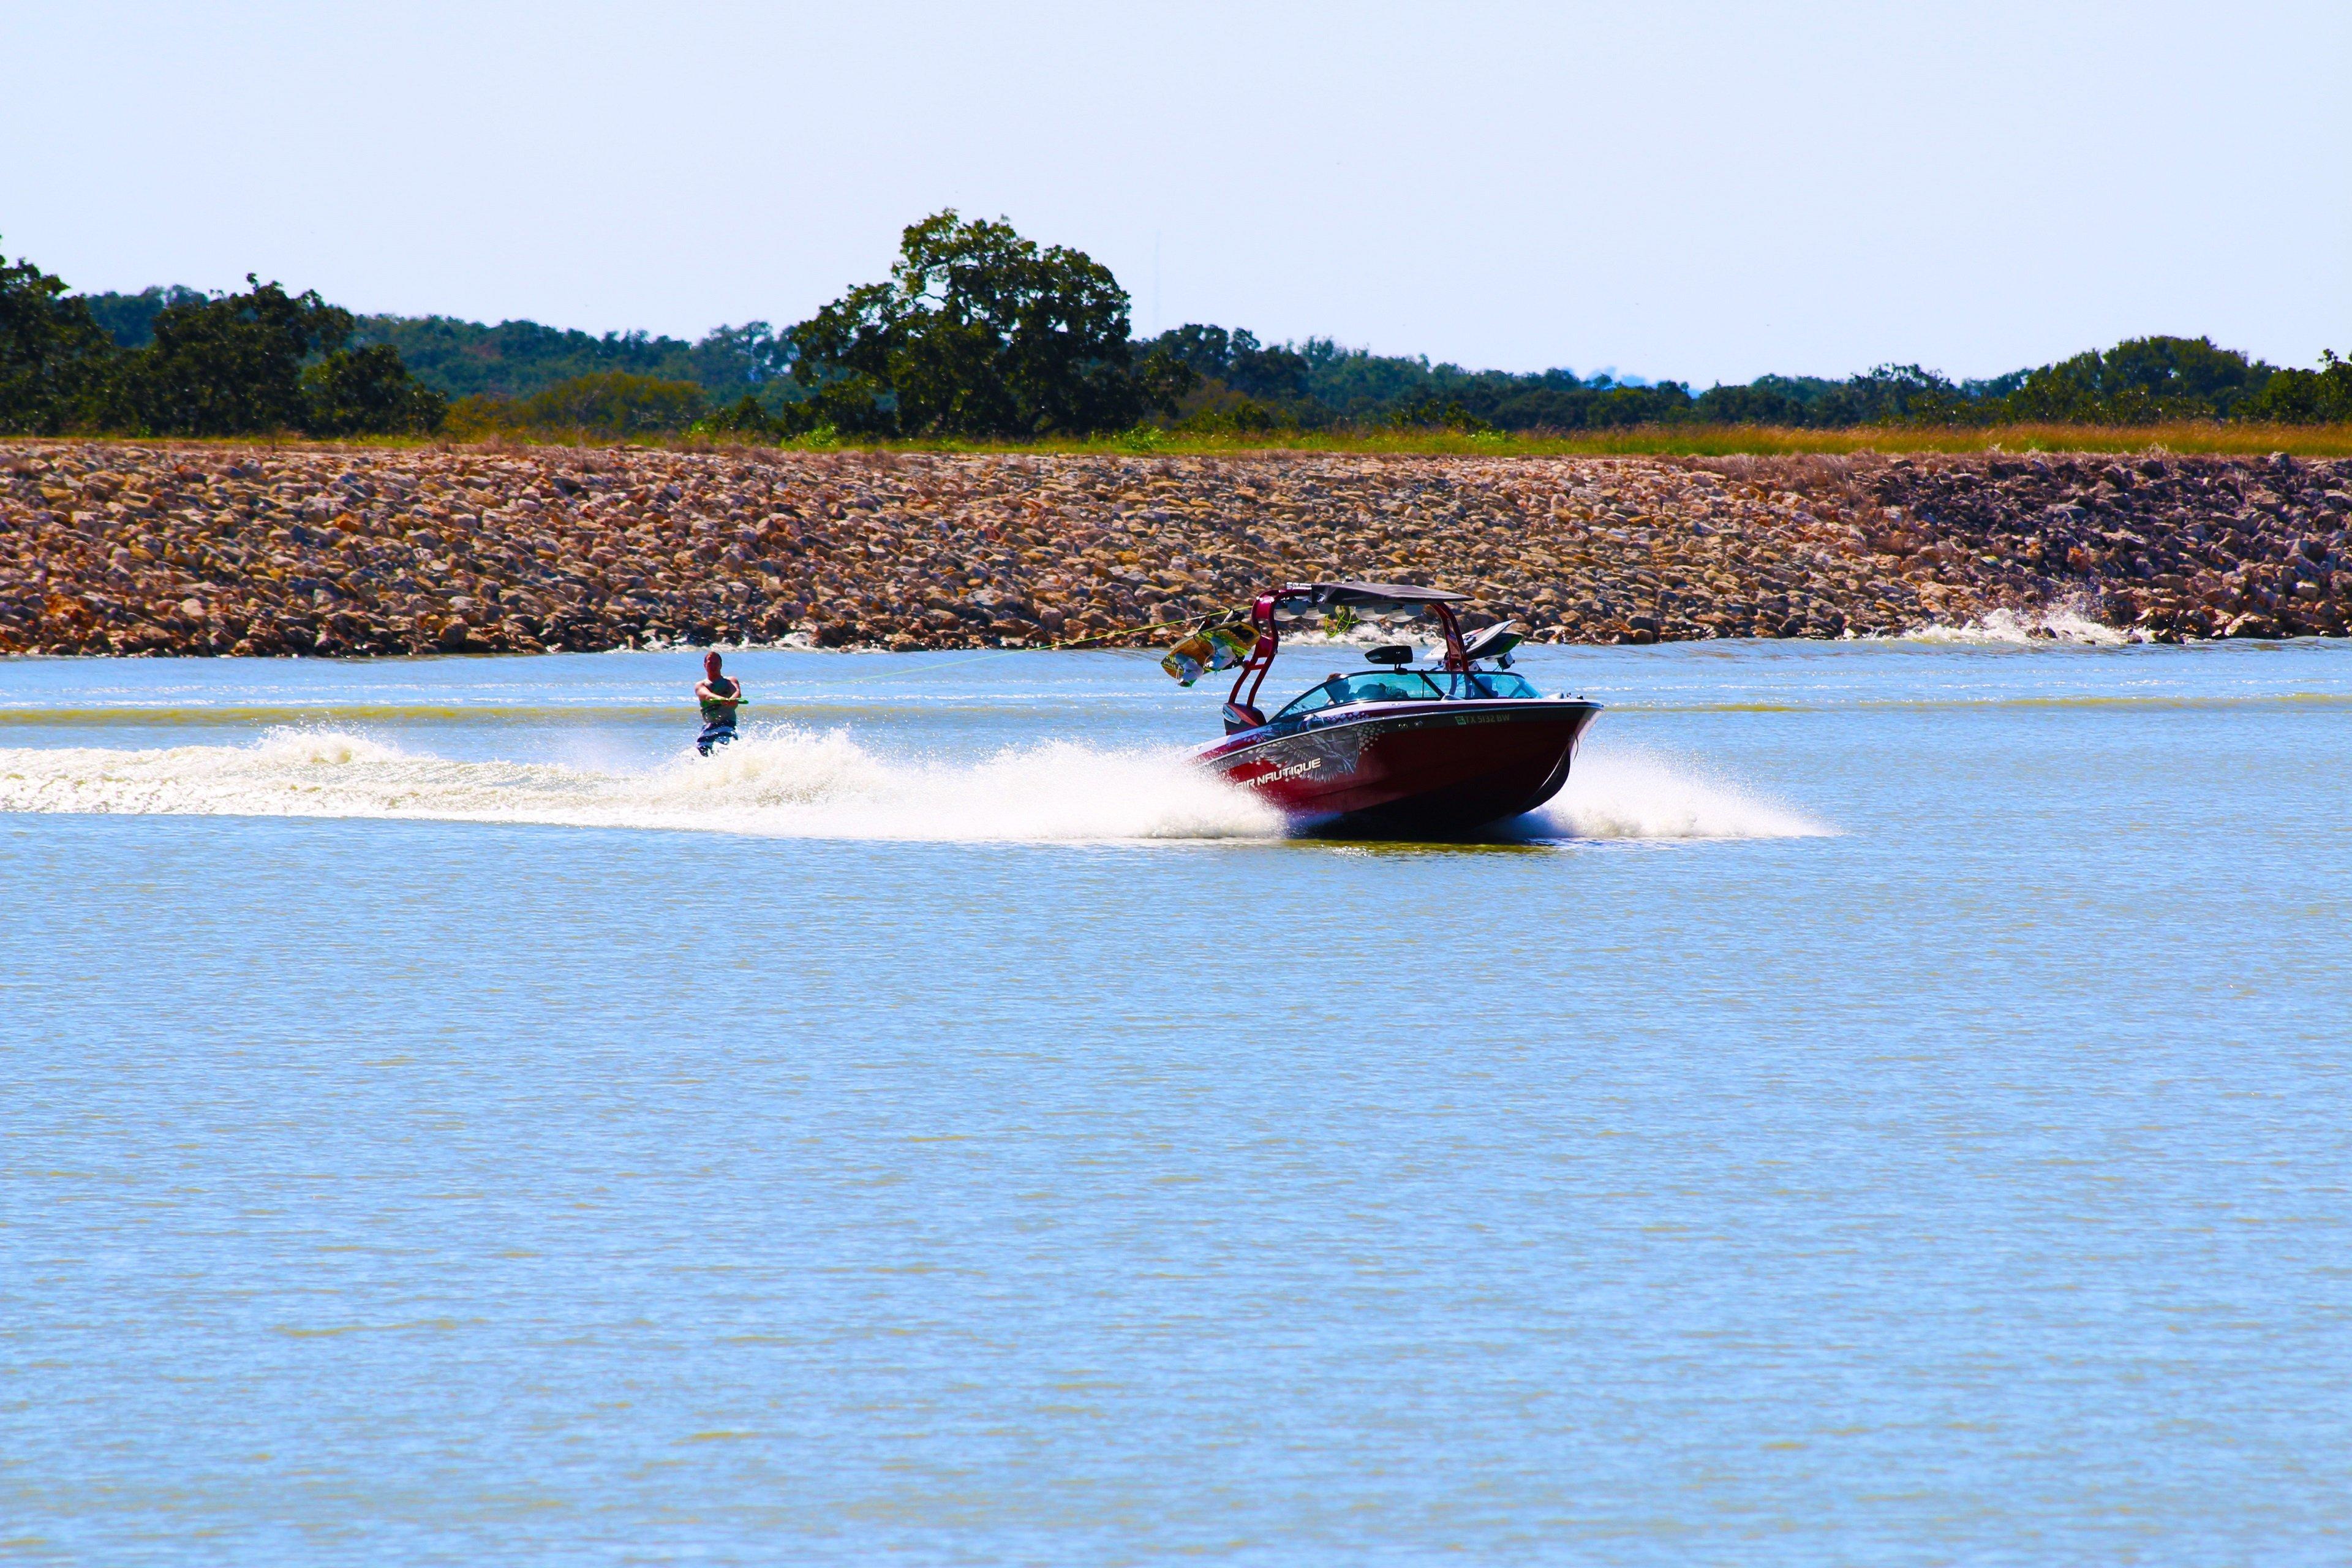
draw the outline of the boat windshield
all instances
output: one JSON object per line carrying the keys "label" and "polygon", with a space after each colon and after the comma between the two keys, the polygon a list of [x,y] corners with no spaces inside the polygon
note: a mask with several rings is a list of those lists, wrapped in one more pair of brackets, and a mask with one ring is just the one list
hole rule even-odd
{"label": "boat windshield", "polygon": [[1438,700],[1444,694],[1427,675],[1418,671],[1384,669],[1345,675],[1336,674],[1292,701],[1276,717],[1294,717],[1329,707],[1375,701]]}
{"label": "boat windshield", "polygon": [[1541,693],[1524,678],[1515,673],[1486,670],[1474,670],[1466,676],[1446,673],[1433,675],[1432,679],[1443,685],[1448,697],[1531,699],[1541,697]]}
{"label": "boat windshield", "polygon": [[1396,669],[1383,669],[1349,674],[1336,674],[1293,700],[1276,715],[1276,719],[1299,717],[1327,708],[1377,701],[1425,701],[1444,699],[1535,698],[1540,695],[1524,678],[1506,672],[1475,671],[1469,674]]}

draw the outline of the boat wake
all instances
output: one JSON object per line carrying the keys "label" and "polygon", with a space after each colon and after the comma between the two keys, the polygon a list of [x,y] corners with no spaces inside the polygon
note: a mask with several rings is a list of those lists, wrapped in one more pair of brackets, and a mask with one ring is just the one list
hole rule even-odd
{"label": "boat wake", "polygon": [[[640,771],[604,771],[562,764],[442,759],[337,729],[280,729],[248,745],[190,745],[137,751],[84,747],[0,750],[0,812],[439,820],[730,833],[806,838],[959,841],[1275,840],[1285,836],[1280,817],[1262,804],[1189,768],[1181,755],[1162,751],[1108,751],[1065,742],[1012,749],[981,760],[947,762],[880,756],[842,732],[778,726],[755,729],[709,760],[684,754]],[[1825,831],[1794,813],[1642,753],[1587,753],[1559,799],[1523,821],[1519,837],[1542,838],[1669,839],[1790,837]]]}
{"label": "boat wake", "polygon": [[1617,752],[1587,748],[1580,756],[1560,795],[1515,826],[1520,836],[1603,840],[1763,839],[1832,836],[1835,829],[1728,781],[1712,777],[1687,763],[1641,752]]}
{"label": "boat wake", "polygon": [[196,745],[139,751],[80,748],[0,751],[0,811],[257,816],[475,821],[860,839],[1084,841],[1280,837],[1281,823],[1270,811],[1162,753],[1108,752],[1061,742],[1009,751],[978,762],[946,763],[882,758],[841,733],[778,727],[755,730],[708,760],[687,754],[638,772],[605,772],[560,764],[448,760],[412,753],[363,736],[335,731],[280,730],[248,746]]}

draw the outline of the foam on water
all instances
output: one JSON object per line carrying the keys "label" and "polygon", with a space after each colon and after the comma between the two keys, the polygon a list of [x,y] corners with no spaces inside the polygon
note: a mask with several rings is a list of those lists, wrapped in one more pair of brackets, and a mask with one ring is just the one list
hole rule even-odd
{"label": "foam on water", "polygon": [[1549,805],[1522,820],[1530,835],[1603,840],[1745,839],[1823,837],[1834,829],[1728,781],[1712,777],[1694,763],[1649,752],[1588,750],[1580,756],[1566,787]]}
{"label": "foam on water", "polygon": [[[193,745],[145,750],[73,748],[0,750],[0,811],[461,820],[853,839],[1055,841],[1276,838],[1285,831],[1278,816],[1262,803],[1192,770],[1180,752],[1106,750],[1062,741],[1013,748],[974,762],[881,756],[843,732],[778,725],[758,728],[707,760],[686,753],[641,771],[608,771],[551,763],[451,760],[411,752],[367,736],[330,729],[281,728],[246,746]],[[1719,839],[1812,836],[1827,828],[1680,761],[1608,751],[1582,756],[1562,796],[1519,825],[1521,837],[1600,839]]]}
{"label": "foam on water", "polygon": [[2097,647],[2122,647],[2144,640],[2135,632],[2107,626],[2095,617],[2081,602],[2074,601],[2033,612],[2000,607],[1961,626],[1928,625],[1904,634],[1905,640],[1932,643],[1990,646],[2047,646],[2053,642]]}
{"label": "foam on water", "polygon": [[1190,770],[1168,752],[1105,751],[1062,742],[1010,750],[974,763],[881,758],[842,733],[776,727],[753,731],[709,761],[688,754],[640,772],[604,772],[556,764],[454,761],[411,753],[366,737],[329,730],[279,730],[247,746],[188,746],[137,751],[78,748],[0,750],[0,811],[444,819],[731,832],[814,837],[971,840],[1085,840],[1277,837],[1282,826],[1266,807]]}

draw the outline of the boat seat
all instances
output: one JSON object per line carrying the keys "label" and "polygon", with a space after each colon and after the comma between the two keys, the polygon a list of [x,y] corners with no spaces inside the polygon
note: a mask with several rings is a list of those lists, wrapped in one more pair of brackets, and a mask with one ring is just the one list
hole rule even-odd
{"label": "boat seat", "polygon": [[1229,735],[1246,730],[1261,727],[1267,721],[1262,712],[1255,707],[1237,702],[1228,701],[1223,709],[1225,731]]}

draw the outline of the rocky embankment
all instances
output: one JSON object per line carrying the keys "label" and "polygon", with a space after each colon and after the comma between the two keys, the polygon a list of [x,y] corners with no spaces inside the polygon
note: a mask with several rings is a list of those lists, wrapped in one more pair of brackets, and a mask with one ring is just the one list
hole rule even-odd
{"label": "rocky embankment", "polygon": [[1232,458],[130,446],[0,442],[0,652],[305,654],[590,649],[682,640],[891,647],[1043,646],[1118,635],[1244,601],[1269,581],[1339,576],[1440,583],[1473,594],[1472,622],[1514,617],[1541,640],[1594,642],[1886,634],[2011,611],[2023,625],[2062,609],[2156,637],[2344,634],[2352,605],[2352,462],[2169,458],[1484,458],[1278,454]]}

